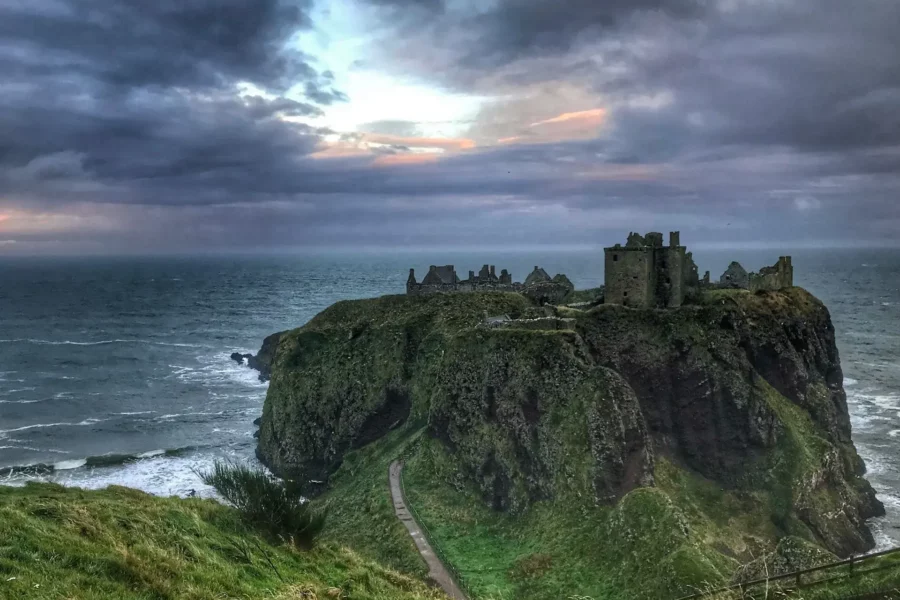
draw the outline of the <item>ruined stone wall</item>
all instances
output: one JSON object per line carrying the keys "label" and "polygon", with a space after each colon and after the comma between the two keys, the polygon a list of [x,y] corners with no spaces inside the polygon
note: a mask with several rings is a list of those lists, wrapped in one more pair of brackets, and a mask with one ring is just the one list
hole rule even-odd
{"label": "ruined stone wall", "polygon": [[754,292],[762,290],[773,291],[793,286],[793,269],[791,257],[787,256],[782,256],[774,266],[762,268],[759,273],[751,273],[749,276],[748,289]]}
{"label": "ruined stone wall", "polygon": [[606,289],[605,301],[609,303],[635,307],[645,307],[652,306],[655,302],[654,292],[656,285],[656,272],[654,266],[654,253],[652,248],[645,247],[639,248],[627,248],[619,247],[605,249]]}

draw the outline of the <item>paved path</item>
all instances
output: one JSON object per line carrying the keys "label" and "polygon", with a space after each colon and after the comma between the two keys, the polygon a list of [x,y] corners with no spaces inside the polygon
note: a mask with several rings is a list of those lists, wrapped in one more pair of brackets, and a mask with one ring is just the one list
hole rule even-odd
{"label": "paved path", "polygon": [[406,527],[414,541],[420,554],[425,561],[429,569],[429,577],[436,582],[452,600],[467,600],[466,596],[461,591],[446,568],[435,553],[408,509],[403,495],[400,483],[400,476],[403,466],[401,462],[395,461],[390,464],[389,474],[390,489],[396,515]]}

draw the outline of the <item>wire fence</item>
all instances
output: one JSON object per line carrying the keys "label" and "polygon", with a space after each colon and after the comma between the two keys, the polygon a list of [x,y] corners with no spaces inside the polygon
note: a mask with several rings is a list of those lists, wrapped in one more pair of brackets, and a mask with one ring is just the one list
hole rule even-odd
{"label": "wire fence", "polygon": [[460,573],[448,558],[433,534],[428,528],[425,522],[414,506],[410,501],[404,485],[402,466],[399,471],[399,476],[400,490],[407,508],[410,512],[427,540],[438,557],[444,565],[457,585],[468,598],[472,598],[473,594],[471,589]]}
{"label": "wire fence", "polygon": [[[773,584],[786,584],[782,591],[799,590],[847,579],[851,579],[889,569],[899,569],[900,565],[893,563],[885,565],[877,565],[878,559],[891,555],[900,555],[900,547],[885,551],[826,564],[810,568],[736,584],[725,587],[700,592],[678,598],[677,600],[696,600],[730,592],[737,592],[752,598],[754,589]],[[812,575],[821,575],[813,579]],[[870,568],[872,564],[876,565]]]}

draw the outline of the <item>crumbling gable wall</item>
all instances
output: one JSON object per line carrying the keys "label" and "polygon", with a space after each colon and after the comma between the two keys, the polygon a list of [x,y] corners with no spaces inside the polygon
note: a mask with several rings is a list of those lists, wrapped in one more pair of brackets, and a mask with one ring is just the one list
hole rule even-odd
{"label": "crumbling gable wall", "polygon": [[768,267],[763,267],[759,273],[751,273],[749,276],[748,289],[754,292],[762,290],[773,291],[793,286],[793,271],[792,260],[790,256],[781,256],[775,265]]}
{"label": "crumbling gable wall", "polygon": [[749,289],[749,275],[742,265],[736,261],[732,261],[724,273],[720,276],[719,283],[720,287],[726,288]]}

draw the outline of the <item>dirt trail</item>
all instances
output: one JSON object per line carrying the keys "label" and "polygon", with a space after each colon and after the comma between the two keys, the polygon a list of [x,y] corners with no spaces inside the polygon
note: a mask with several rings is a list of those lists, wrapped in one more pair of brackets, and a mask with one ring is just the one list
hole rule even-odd
{"label": "dirt trail", "polygon": [[419,525],[408,510],[400,482],[400,476],[403,466],[401,462],[395,461],[390,464],[389,474],[390,489],[396,515],[404,524],[415,543],[420,554],[427,564],[429,571],[429,577],[437,583],[452,600],[468,600],[462,592],[425,537]]}

